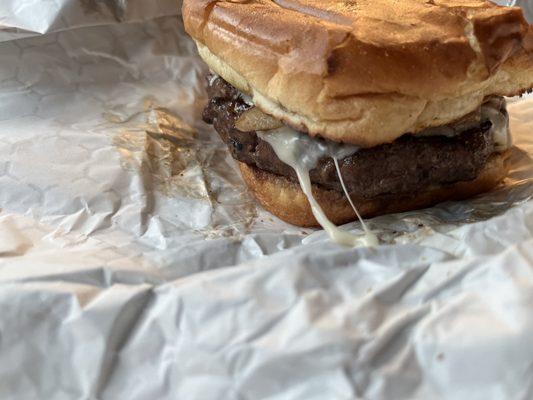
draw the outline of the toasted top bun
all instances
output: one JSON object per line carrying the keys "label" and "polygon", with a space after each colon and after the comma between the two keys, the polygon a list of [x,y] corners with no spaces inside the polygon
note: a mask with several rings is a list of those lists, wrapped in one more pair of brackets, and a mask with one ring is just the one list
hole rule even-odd
{"label": "toasted top bun", "polygon": [[333,140],[367,147],[389,142],[407,132],[417,132],[425,128],[449,123],[476,109],[487,95],[517,95],[533,87],[533,31],[526,22],[520,8],[500,7],[483,0],[254,0],[184,0],[183,15],[186,29],[196,42],[201,56],[213,71],[242,91],[252,96],[255,104],[265,112],[298,129]]}

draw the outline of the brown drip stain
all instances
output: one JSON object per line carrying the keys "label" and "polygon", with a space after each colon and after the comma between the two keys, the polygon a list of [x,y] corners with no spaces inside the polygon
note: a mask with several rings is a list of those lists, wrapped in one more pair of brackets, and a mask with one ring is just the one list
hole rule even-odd
{"label": "brown drip stain", "polygon": [[[197,182],[190,176],[201,168],[197,155],[197,147],[195,140],[196,132],[168,110],[164,108],[152,108],[152,100],[148,99],[145,103],[146,111],[141,113],[145,116],[147,121],[136,127],[129,127],[123,130],[113,139],[113,143],[120,153],[123,168],[149,175],[145,179],[149,179],[149,188],[155,189],[169,197],[179,194],[196,199],[210,199],[204,179]],[[115,123],[124,123],[130,120],[122,120],[114,114],[106,114],[106,120]]]}
{"label": "brown drip stain", "polygon": [[[167,197],[185,197],[201,201],[208,201],[213,209],[212,213],[211,224],[199,232],[210,238],[239,236],[247,232],[254,222],[257,214],[255,203],[246,190],[245,186],[228,163],[227,149],[220,143],[200,140],[195,129],[191,127],[171,111],[163,107],[158,107],[152,98],[147,98],[144,103],[144,110],[125,118],[109,112],[104,115],[106,120],[115,124],[129,125],[120,131],[113,139],[113,144],[121,155],[121,164],[124,169],[140,174],[147,194],[157,192]],[[236,190],[229,198],[226,187],[223,200],[218,198],[221,191],[220,181],[228,183]],[[227,218],[234,219],[228,224]],[[232,216],[228,217],[228,208]],[[139,118],[144,121],[134,122]]]}

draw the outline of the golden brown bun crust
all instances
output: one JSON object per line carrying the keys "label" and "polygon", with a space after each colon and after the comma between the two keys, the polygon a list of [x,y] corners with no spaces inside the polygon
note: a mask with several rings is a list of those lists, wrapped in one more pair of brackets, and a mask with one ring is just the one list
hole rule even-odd
{"label": "golden brown bun crust", "polygon": [[[352,197],[354,203],[363,217],[372,217],[389,213],[403,212],[428,207],[444,201],[465,199],[490,190],[505,178],[507,171],[505,154],[494,154],[479,175],[475,180],[436,187],[418,194],[399,196],[389,195],[381,196],[371,199],[360,199]],[[248,187],[264,208],[284,221],[294,225],[305,227],[319,226],[312,213],[309,203],[298,185],[283,177],[278,176],[239,162],[239,166],[244,180]],[[352,221],[357,218],[343,194],[336,191],[323,189],[313,185],[313,192],[317,200],[330,220],[335,224],[339,225]]]}
{"label": "golden brown bun crust", "polygon": [[299,129],[331,139],[368,147],[391,141],[407,132],[417,132],[427,127],[448,123],[476,109],[487,95],[514,95],[533,87],[533,53],[525,49],[525,38],[528,27],[519,8],[499,7],[485,0],[360,0],[353,2],[334,0],[241,0],[184,0],[183,12],[186,30],[197,42],[201,56],[213,70],[239,89],[253,96],[256,105],[268,113]]}

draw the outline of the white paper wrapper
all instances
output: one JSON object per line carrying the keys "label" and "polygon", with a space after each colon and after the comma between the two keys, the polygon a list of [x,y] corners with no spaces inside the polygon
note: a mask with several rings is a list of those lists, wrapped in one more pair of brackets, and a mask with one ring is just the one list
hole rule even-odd
{"label": "white paper wrapper", "polygon": [[2,0],[0,7],[0,41],[15,39],[85,26],[90,26],[106,24],[114,22],[126,22],[148,20],[158,17],[176,15],[179,10],[178,0],[41,0]]}
{"label": "white paper wrapper", "polygon": [[[0,176],[0,399],[388,399],[528,399],[533,397],[533,256],[533,98],[517,100],[509,106],[516,145],[512,152],[512,171],[503,186],[471,201],[448,203],[430,209],[372,219],[368,222],[384,243],[377,249],[348,249],[330,243],[323,232],[290,227],[260,209],[246,191],[229,154],[212,129],[201,122],[200,115],[205,102],[204,67],[184,33],[174,1],[98,1],[90,3],[103,12],[84,12],[83,1],[4,1],[0,7]],[[56,31],[28,39],[19,36]],[[358,223],[345,227],[360,232]]]}

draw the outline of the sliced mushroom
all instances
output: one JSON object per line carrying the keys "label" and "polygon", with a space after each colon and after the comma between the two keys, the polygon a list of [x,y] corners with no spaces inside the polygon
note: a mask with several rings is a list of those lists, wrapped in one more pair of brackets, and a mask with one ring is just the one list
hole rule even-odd
{"label": "sliced mushroom", "polygon": [[236,123],[235,126],[237,129],[243,132],[254,131],[265,131],[279,128],[284,125],[278,120],[264,113],[259,109],[257,107],[253,107],[244,112],[239,118]]}

